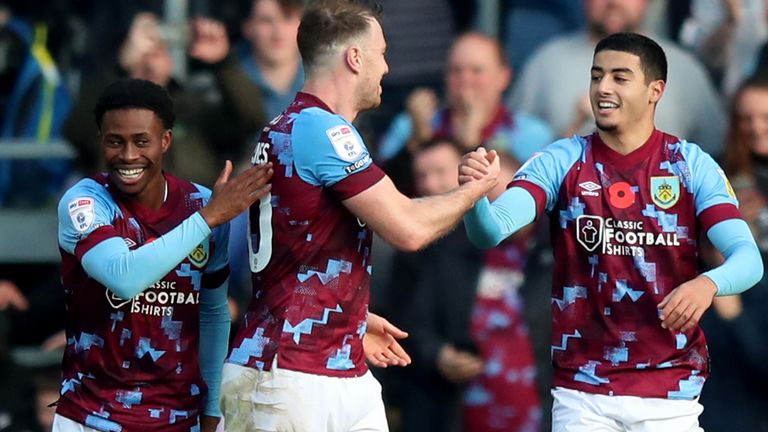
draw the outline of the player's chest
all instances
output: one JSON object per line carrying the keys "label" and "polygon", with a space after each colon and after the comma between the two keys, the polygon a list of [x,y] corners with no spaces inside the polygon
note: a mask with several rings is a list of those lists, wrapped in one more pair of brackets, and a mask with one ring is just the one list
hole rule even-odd
{"label": "player's chest", "polygon": [[[213,255],[216,246],[210,236],[199,244],[173,269],[157,283],[167,282],[163,288],[173,285],[175,289],[187,291],[199,289],[200,280],[209,260]],[[114,225],[129,250],[135,250],[142,246],[152,243],[178,226],[189,215],[181,215],[152,224],[147,224],[134,216],[127,214],[125,218],[118,219]]]}
{"label": "player's chest", "polygon": [[557,216],[560,227],[589,252],[635,256],[643,256],[652,248],[676,248],[694,242],[696,237],[696,224],[693,194],[689,191],[690,183],[685,175],[685,169],[674,172],[652,158],[636,165],[618,167],[589,160],[579,164],[567,174],[559,199]]}

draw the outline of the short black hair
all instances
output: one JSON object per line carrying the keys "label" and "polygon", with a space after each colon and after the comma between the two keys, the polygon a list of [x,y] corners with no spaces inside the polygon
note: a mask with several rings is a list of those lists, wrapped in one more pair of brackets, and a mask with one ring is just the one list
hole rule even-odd
{"label": "short black hair", "polygon": [[639,57],[642,69],[646,77],[646,82],[661,80],[667,83],[667,70],[668,68],[666,56],[662,48],[653,40],[645,36],[635,33],[624,32],[626,33],[615,33],[608,36],[599,41],[595,48],[594,54],[607,50],[617,51],[629,53]]}
{"label": "short black hair", "polygon": [[108,111],[133,108],[146,109],[153,111],[162,122],[166,129],[173,129],[175,117],[172,99],[164,88],[150,81],[141,79],[120,79],[107,86],[100,96],[93,113],[98,128],[100,129],[104,114]]}

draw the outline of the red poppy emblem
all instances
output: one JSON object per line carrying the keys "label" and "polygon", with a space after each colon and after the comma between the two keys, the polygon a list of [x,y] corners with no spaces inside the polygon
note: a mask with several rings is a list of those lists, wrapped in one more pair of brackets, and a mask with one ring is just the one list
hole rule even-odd
{"label": "red poppy emblem", "polygon": [[635,203],[635,193],[627,182],[618,182],[611,185],[608,189],[609,197],[609,201],[612,206],[621,209],[629,208],[628,207]]}

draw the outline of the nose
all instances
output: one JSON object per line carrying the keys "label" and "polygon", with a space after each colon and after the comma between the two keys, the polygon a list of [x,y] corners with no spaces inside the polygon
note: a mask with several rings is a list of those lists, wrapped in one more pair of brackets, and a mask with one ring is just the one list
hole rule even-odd
{"label": "nose", "polygon": [[139,152],[137,147],[132,143],[128,142],[123,146],[121,150],[120,155],[123,160],[130,161],[135,160],[139,158]]}
{"label": "nose", "polygon": [[612,86],[610,82],[611,80],[606,77],[605,77],[599,81],[597,87],[597,91],[599,95],[605,95],[610,94],[612,90]]}

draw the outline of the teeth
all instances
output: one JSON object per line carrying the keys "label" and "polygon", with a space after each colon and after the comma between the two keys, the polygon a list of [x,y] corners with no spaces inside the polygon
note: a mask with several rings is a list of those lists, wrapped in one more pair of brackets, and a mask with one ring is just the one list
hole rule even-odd
{"label": "teeth", "polygon": [[599,102],[598,104],[599,108],[617,108],[618,106],[617,104],[610,102]]}
{"label": "teeth", "polygon": [[144,169],[145,168],[137,168],[135,169],[119,169],[117,170],[119,174],[123,177],[125,177],[131,179],[136,178],[143,173]]}

